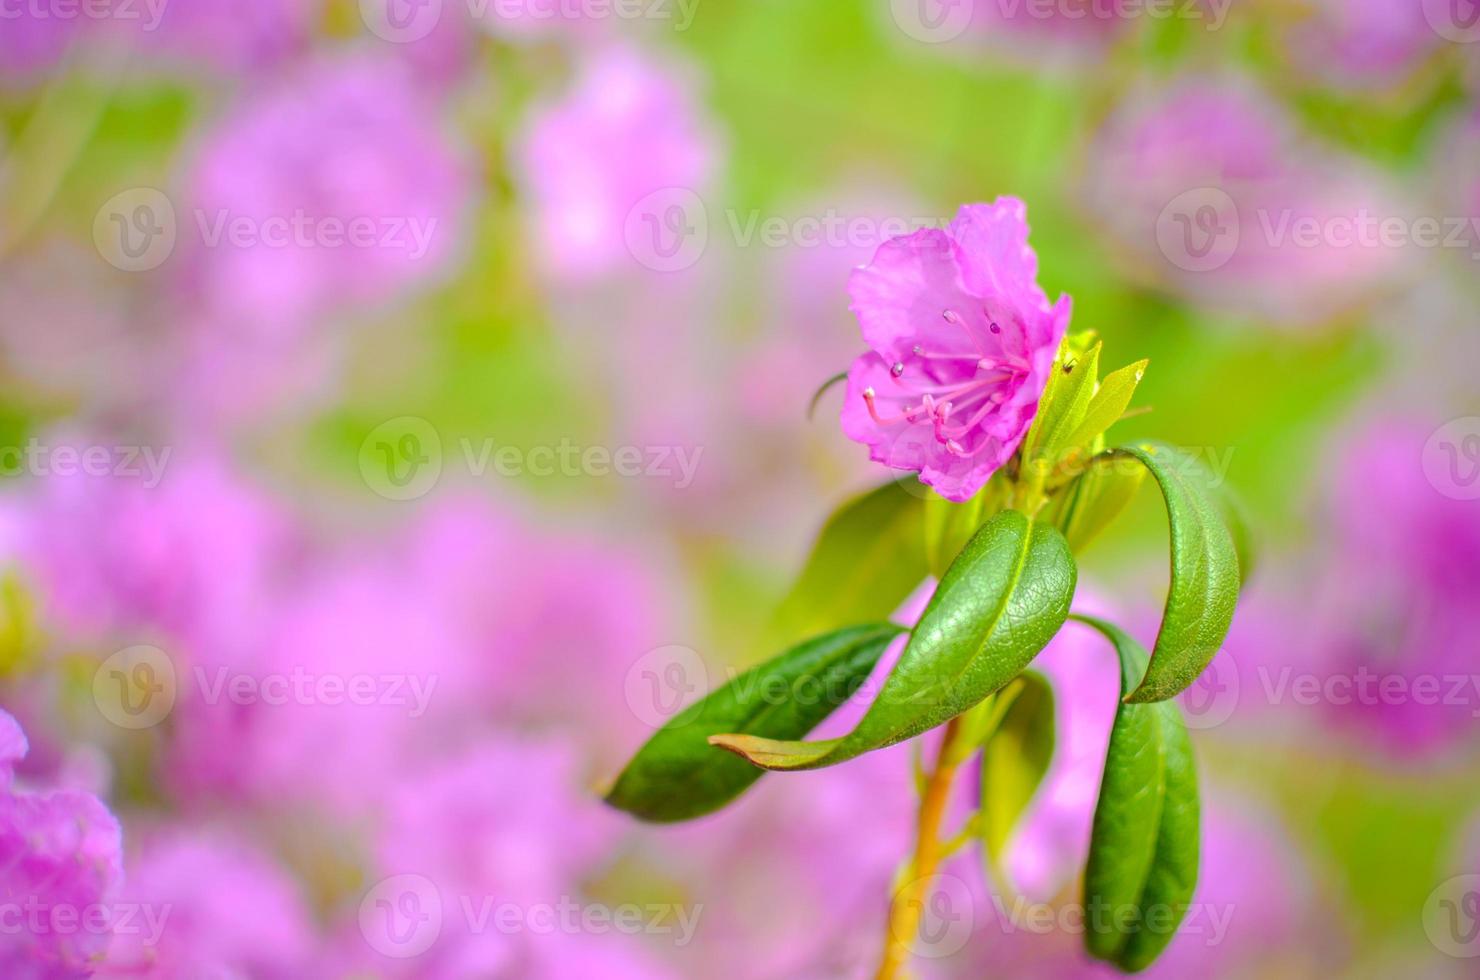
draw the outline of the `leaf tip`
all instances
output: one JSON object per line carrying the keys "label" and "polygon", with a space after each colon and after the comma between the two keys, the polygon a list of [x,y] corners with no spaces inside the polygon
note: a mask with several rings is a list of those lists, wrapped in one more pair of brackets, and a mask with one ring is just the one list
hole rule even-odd
{"label": "leaf tip", "polygon": [[743,734],[716,734],[708,737],[708,743],[740,756],[758,767],[773,770],[787,770],[809,768],[829,754],[836,745],[837,740],[816,742],[798,741],[784,741]]}

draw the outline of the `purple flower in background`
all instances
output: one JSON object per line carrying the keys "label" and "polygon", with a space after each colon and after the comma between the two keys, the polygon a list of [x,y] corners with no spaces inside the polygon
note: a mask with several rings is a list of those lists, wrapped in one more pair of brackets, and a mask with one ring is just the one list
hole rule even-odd
{"label": "purple flower in background", "polygon": [[[20,790],[14,785],[14,766],[27,753],[27,740],[14,718],[0,710],[0,870],[0,904],[25,916],[23,929],[6,928],[0,935],[0,974],[16,980],[53,980],[89,976],[108,946],[109,932],[97,924],[110,922],[115,910],[111,903],[122,876],[120,824],[103,803],[90,793],[68,790],[37,794]],[[79,928],[83,922],[92,922],[92,928]]]}
{"label": "purple flower in background", "polygon": [[[292,596],[280,596],[273,619],[251,645],[204,649],[192,666],[191,682],[174,711],[182,736],[173,742],[173,763],[167,775],[186,796],[221,793],[279,807],[306,806],[340,816],[352,815],[383,794],[383,770],[419,757],[452,731],[451,722],[473,718],[479,690],[474,684],[475,653],[406,572],[374,553],[334,560],[296,584]],[[223,694],[231,683],[247,684],[250,694],[234,699]],[[318,694],[324,683],[336,685],[332,696]]]}
{"label": "purple flower in background", "polygon": [[1037,258],[1029,246],[1024,204],[1011,197],[993,203],[963,206],[947,230],[927,229],[883,243],[869,265],[857,269],[848,282],[852,306],[871,351],[855,360],[849,372],[841,426],[847,437],[870,447],[870,458],[896,469],[920,471],[921,479],[950,500],[968,500],[1015,451],[1032,422],[1071,313],[1067,296],[1051,306],[1037,282]]}
{"label": "purple flower in background", "polygon": [[432,508],[413,527],[400,559],[427,596],[426,601],[473,651],[474,675],[468,685],[479,694],[483,710],[505,725],[556,732],[579,740],[593,758],[615,765],[628,744],[651,733],[623,696],[627,674],[647,651],[671,643],[675,620],[663,578],[648,564],[600,535],[539,527],[529,516],[469,495]]}
{"label": "purple flower in background", "polygon": [[1427,22],[1422,3],[1411,0],[1316,0],[1303,11],[1306,15],[1289,33],[1288,41],[1296,68],[1316,74],[1331,84],[1354,88],[1383,87],[1401,81],[1419,61],[1439,47],[1440,36]]}
{"label": "purple flower in background", "polygon": [[[112,25],[114,32],[139,49],[139,54],[202,72],[244,73],[278,65],[307,47],[320,12],[321,0],[171,0],[155,5],[140,3],[138,19],[117,18]],[[157,62],[140,59],[147,67]]]}
{"label": "purple flower in background", "polygon": [[1089,204],[1139,263],[1132,273],[1160,281],[1209,306],[1263,318],[1276,325],[1310,326],[1363,306],[1399,280],[1406,253],[1380,232],[1383,219],[1404,217],[1401,207],[1386,195],[1378,178],[1354,162],[1322,150],[1299,137],[1285,112],[1248,82],[1212,77],[1188,77],[1172,84],[1147,85],[1123,101],[1106,121],[1090,150],[1086,181]]}
{"label": "purple flower in background", "polygon": [[45,71],[60,62],[68,47],[80,38],[86,22],[78,18],[64,18],[36,14],[21,6],[13,15],[8,11],[0,21],[0,88],[25,87],[35,83],[44,76]]}
{"label": "purple flower in background", "polygon": [[150,843],[130,858],[128,878],[118,898],[132,910],[130,929],[117,931],[98,977],[115,980],[143,975],[160,980],[188,980],[216,975],[282,980],[308,975],[315,949],[311,920],[297,883],[270,858],[236,836],[207,832],[180,823],[156,828]]}
{"label": "purple flower in background", "polygon": [[384,819],[375,837],[376,866],[386,874],[419,873],[432,879],[449,894],[492,894],[520,906],[557,899],[597,869],[625,825],[619,815],[595,803],[587,793],[582,753],[573,742],[508,738],[483,740],[470,751],[455,754],[397,782],[383,802]]}
{"label": "purple flower in background", "polygon": [[[552,967],[574,954],[563,947],[582,947],[588,938],[570,934],[553,915],[561,908],[587,905],[581,883],[598,870],[624,826],[620,817],[596,805],[583,789],[581,752],[568,742],[494,737],[395,779],[378,805],[367,896],[409,889],[410,901],[425,907],[441,902],[440,931],[413,959],[396,960],[410,952],[406,931],[373,908],[367,913],[362,902],[358,931],[348,931],[331,955],[334,976],[370,968],[378,975],[432,978],[502,975],[564,976]],[[618,942],[605,947],[619,965],[637,955]]]}
{"label": "purple flower in background", "polygon": [[1433,753],[1476,731],[1473,698],[1448,695],[1453,678],[1469,678],[1480,655],[1480,636],[1468,611],[1473,597],[1480,593],[1480,525],[1474,501],[1456,499],[1441,492],[1425,477],[1425,453],[1443,451],[1426,445],[1435,427],[1401,420],[1387,420],[1365,427],[1341,447],[1335,466],[1333,568],[1340,569],[1340,590],[1332,599],[1326,639],[1326,672],[1343,679],[1335,697],[1326,699],[1331,716],[1392,749],[1408,753]]}
{"label": "purple flower in background", "polygon": [[[191,643],[233,636],[259,613],[264,585],[284,556],[289,532],[283,516],[265,495],[241,481],[219,454],[163,444],[112,449],[106,475],[48,475],[36,482],[36,492],[19,503],[20,558],[35,582],[47,614],[71,636],[116,637],[140,630]],[[41,442],[50,447],[108,447],[110,443],[96,437],[74,438],[57,431]]]}
{"label": "purple flower in background", "polygon": [[191,283],[200,307],[218,327],[272,337],[299,336],[313,319],[348,305],[386,302],[408,289],[438,281],[459,246],[461,214],[471,192],[469,166],[444,135],[402,61],[370,56],[346,56],[313,63],[235,110],[206,136],[187,180]]}
{"label": "purple flower in background", "polygon": [[516,157],[527,199],[530,226],[544,271],[556,279],[582,281],[636,265],[628,246],[629,223],[638,205],[659,192],[672,192],[685,201],[708,185],[716,165],[716,141],[709,124],[691,94],[695,87],[688,74],[626,46],[607,46],[585,58],[570,91],[558,102],[536,109],[527,124]]}

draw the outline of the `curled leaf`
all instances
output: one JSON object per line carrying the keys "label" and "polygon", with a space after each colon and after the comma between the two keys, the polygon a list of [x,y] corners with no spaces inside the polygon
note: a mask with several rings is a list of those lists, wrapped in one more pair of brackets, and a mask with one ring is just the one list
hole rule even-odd
{"label": "curled leaf", "polygon": [[[1176,703],[1139,704],[1122,701],[1118,706],[1108,745],[1105,769],[1094,817],[1084,883],[1087,952],[1130,973],[1148,967],[1169,944],[1191,904],[1198,874],[1200,819],[1195,767],[1188,735]],[[1110,639],[1120,659],[1123,692],[1129,692],[1146,669],[1148,657],[1143,647],[1119,628],[1104,621],[1075,616]]]}
{"label": "curled leaf", "polygon": [[1240,588],[1239,560],[1232,536],[1201,465],[1181,451],[1163,444],[1146,442],[1110,450],[1108,458],[1135,459],[1150,472],[1163,494],[1170,525],[1170,585],[1160,628],[1145,677],[1127,696],[1133,703],[1168,700],[1190,687],[1220,648],[1230,627]]}

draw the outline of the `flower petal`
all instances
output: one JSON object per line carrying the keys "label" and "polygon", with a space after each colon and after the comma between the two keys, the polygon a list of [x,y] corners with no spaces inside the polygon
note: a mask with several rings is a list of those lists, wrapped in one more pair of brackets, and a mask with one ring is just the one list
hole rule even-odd
{"label": "flower petal", "polygon": [[[960,248],[944,230],[924,229],[892,239],[879,246],[870,264],[856,268],[849,278],[850,309],[857,315],[865,342],[892,363],[905,358],[917,343],[936,351],[972,351],[973,341],[964,331],[942,319],[945,310],[956,310],[965,318],[978,317],[979,302],[966,290],[962,278],[962,257]],[[985,323],[975,325],[978,332],[985,328]]]}
{"label": "flower petal", "polygon": [[1048,309],[1047,297],[1037,282],[1038,262],[1036,254],[1028,244],[1029,230],[1024,202],[1016,198],[1004,196],[989,204],[971,204],[962,206],[950,227],[950,235],[959,243],[962,256],[963,276],[967,288],[978,295],[994,295],[1022,308],[1030,305],[1042,309]]}

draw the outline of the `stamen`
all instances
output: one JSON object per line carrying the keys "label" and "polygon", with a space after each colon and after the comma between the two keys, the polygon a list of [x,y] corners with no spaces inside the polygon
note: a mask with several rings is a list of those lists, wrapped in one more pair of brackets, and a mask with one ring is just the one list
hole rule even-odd
{"label": "stamen", "polygon": [[897,378],[901,376],[906,368],[903,362],[896,362],[891,368],[890,372],[893,377]]}
{"label": "stamen", "polygon": [[884,418],[878,412],[876,404],[876,393],[872,386],[864,388],[862,395],[871,417],[878,425],[887,426],[897,424],[902,421],[914,422],[913,418],[908,412],[892,418]]}

